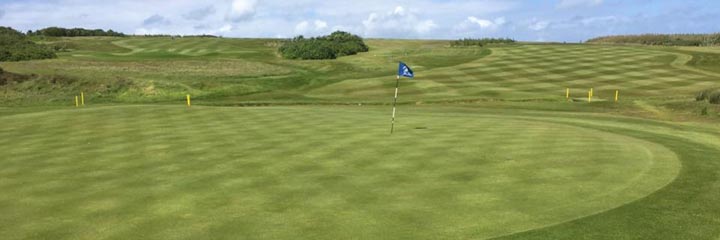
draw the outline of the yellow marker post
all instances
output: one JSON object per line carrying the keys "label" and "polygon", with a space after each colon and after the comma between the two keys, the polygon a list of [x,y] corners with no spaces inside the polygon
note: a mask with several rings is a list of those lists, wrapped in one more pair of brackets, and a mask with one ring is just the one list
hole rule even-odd
{"label": "yellow marker post", "polygon": [[615,95],[615,100],[614,98],[615,102],[618,102],[619,92],[619,90],[616,90]]}
{"label": "yellow marker post", "polygon": [[81,99],[80,97],[81,101],[81,105],[84,106],[84,92],[81,92]]}
{"label": "yellow marker post", "polygon": [[590,90],[590,96],[593,97],[594,96],[594,92],[592,87]]}
{"label": "yellow marker post", "polygon": [[79,107],[79,102],[77,94],[75,97],[75,106],[78,107]]}
{"label": "yellow marker post", "polygon": [[568,88],[566,88],[566,100],[569,100],[570,93],[570,89]]}
{"label": "yellow marker post", "polygon": [[588,92],[588,102],[591,102],[592,100],[592,90]]}
{"label": "yellow marker post", "polygon": [[187,94],[186,97],[187,102],[187,106],[190,107],[191,105],[191,98],[189,94]]}

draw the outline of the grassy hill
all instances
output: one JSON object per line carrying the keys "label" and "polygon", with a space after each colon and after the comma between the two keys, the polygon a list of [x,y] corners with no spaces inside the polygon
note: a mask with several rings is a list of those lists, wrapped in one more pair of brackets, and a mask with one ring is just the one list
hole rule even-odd
{"label": "grassy hill", "polygon": [[[100,37],[46,38],[38,43],[63,47],[57,59],[22,62],[1,62],[0,145],[0,235],[5,239],[526,239],[717,239],[720,233],[720,165],[719,106],[695,101],[695,93],[720,85],[719,53],[716,48],[658,47],[522,43],[481,47],[450,47],[450,41],[390,40],[365,40],[371,51],[333,60],[302,61],[284,59],[277,54],[277,41],[270,39],[135,37]],[[398,117],[394,135],[388,135],[397,61],[404,61],[414,68],[416,78],[401,80]],[[84,91],[87,105],[74,108],[74,97]],[[594,88],[594,102],[583,102],[590,88]],[[193,95],[193,107],[184,106],[185,94]],[[565,99],[566,87],[577,101]],[[616,90],[620,91],[620,102],[612,102]]]}
{"label": "grassy hill", "polygon": [[[91,97],[108,102],[159,102],[176,101],[191,93],[199,101],[217,104],[232,104],[256,102],[283,103],[383,103],[391,93],[396,62],[401,60],[410,64],[419,73],[413,81],[403,81],[401,102],[457,101],[487,99],[522,100],[558,100],[564,97],[565,88],[571,88],[574,97],[582,97],[589,88],[595,88],[596,96],[607,98],[619,89],[623,97],[688,96],[715,85],[720,71],[714,61],[707,61],[720,55],[710,52],[693,52],[654,48],[578,45],[542,45],[524,44],[483,48],[451,48],[447,41],[367,40],[372,51],[335,60],[306,61],[286,60],[278,56],[275,41],[264,39],[184,38],[155,38],[149,37],[119,38],[98,37],[94,38],[52,38],[43,43],[66,46],[69,51],[60,53],[60,59],[17,63],[1,63],[0,67],[15,73],[54,76],[71,79],[79,84],[45,86],[57,90],[34,92],[23,89],[12,89],[8,102],[33,98],[57,100],[73,96],[84,89]],[[701,66],[686,67],[688,63]],[[704,56],[699,61],[694,55]]]}

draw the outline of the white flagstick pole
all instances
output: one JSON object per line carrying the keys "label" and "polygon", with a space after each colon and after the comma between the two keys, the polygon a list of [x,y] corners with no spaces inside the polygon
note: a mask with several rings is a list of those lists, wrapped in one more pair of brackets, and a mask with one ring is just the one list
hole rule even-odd
{"label": "white flagstick pole", "polygon": [[400,77],[399,74],[396,78],[396,85],[394,98],[392,116],[391,130],[390,133],[392,134],[394,131],[394,126],[396,111],[396,106],[398,95],[399,81]]}

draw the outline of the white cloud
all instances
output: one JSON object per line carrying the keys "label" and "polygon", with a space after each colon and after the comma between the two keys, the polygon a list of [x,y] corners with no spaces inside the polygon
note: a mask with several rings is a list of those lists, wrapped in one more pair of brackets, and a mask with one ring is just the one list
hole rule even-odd
{"label": "white cloud", "polygon": [[599,17],[595,17],[583,18],[580,22],[584,25],[596,25],[603,24],[601,25],[612,24],[616,24],[626,22],[630,22],[630,20],[626,18],[622,17],[612,16],[603,16]]}
{"label": "white cloud", "polygon": [[472,32],[477,29],[485,31],[494,31],[506,25],[508,21],[504,17],[500,17],[493,20],[484,19],[478,18],[474,16],[470,16],[464,21],[456,26],[455,30],[459,32]]}
{"label": "white cloud", "polygon": [[248,20],[254,16],[256,12],[257,0],[233,0],[231,5],[230,10],[225,19],[235,22],[239,22]]}
{"label": "white cloud", "polygon": [[314,20],[315,30],[320,31],[326,29],[328,26],[327,22],[319,20]]}
{"label": "white cloud", "polygon": [[431,32],[439,26],[432,19],[421,19],[415,11],[407,10],[401,6],[396,6],[393,11],[385,13],[370,13],[366,19],[362,21],[363,35],[370,37],[376,37],[380,36],[387,37],[401,37],[420,36]]}
{"label": "white cloud", "polygon": [[135,30],[134,34],[139,35],[148,35],[161,34],[165,33],[160,30],[155,28],[148,29],[146,28],[139,28]]}
{"label": "white cloud", "polygon": [[488,20],[484,19],[480,19],[473,16],[470,17],[466,20],[477,25],[482,29],[495,29],[505,24],[506,22],[505,18],[498,18],[493,21]]}
{"label": "white cloud", "polygon": [[393,12],[394,15],[403,16],[405,13],[405,11],[403,7],[401,6],[397,6]]}
{"label": "white cloud", "polygon": [[325,30],[329,28],[327,22],[320,20],[315,20],[311,22],[309,21],[302,21],[297,24],[294,29],[295,34],[310,35],[314,36],[316,35],[320,35],[326,33]]}
{"label": "white cloud", "polygon": [[218,28],[218,32],[222,33],[226,33],[231,31],[233,28],[233,26],[229,24],[226,24],[223,26],[219,29]]}
{"label": "white cloud", "polygon": [[303,21],[299,23],[295,26],[295,33],[301,34],[307,32],[309,27],[309,22],[307,21]]}
{"label": "white cloud", "polygon": [[415,31],[422,34],[427,33],[438,27],[438,26],[434,21],[430,20],[426,20],[422,21],[415,26]]}
{"label": "white cloud", "polygon": [[492,27],[494,25],[492,21],[487,20],[483,19],[479,19],[475,17],[472,16],[467,18],[469,22],[477,24],[480,28],[484,29]]}
{"label": "white cloud", "polygon": [[533,19],[529,25],[528,26],[529,29],[536,31],[541,31],[547,29],[550,24],[550,22],[549,21],[539,20]]}
{"label": "white cloud", "polygon": [[557,6],[559,8],[569,8],[583,6],[597,6],[602,4],[604,0],[560,0]]}

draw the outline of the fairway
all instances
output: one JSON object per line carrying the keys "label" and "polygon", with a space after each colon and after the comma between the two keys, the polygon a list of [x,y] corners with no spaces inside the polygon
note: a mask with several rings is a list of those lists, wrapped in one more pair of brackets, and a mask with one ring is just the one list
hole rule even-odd
{"label": "fairway", "polygon": [[[649,48],[608,46],[566,45],[524,45],[491,48],[492,54],[484,58],[450,67],[438,68],[418,76],[416,81],[411,81],[403,85],[403,98],[407,101],[425,101],[439,99],[472,99],[468,96],[479,98],[517,99],[550,99],[564,96],[566,87],[570,89],[572,97],[585,97],[588,89],[595,88],[598,98],[611,99],[615,90],[621,90],[624,96],[638,97],[668,94],[692,94],[701,89],[714,86],[715,74],[682,67],[692,56]],[[352,99],[357,101],[390,94],[387,77],[381,78],[347,80],[310,91],[311,96],[320,98],[330,96],[334,99]]]}
{"label": "fairway", "polygon": [[[435,239],[488,238],[542,228],[604,212],[644,198],[673,181],[679,173],[680,161],[676,153],[664,146],[644,139],[580,126],[564,117],[544,119],[542,114],[519,115],[452,109],[452,118],[435,108],[411,108],[398,126],[396,135],[388,136],[386,108],[364,107],[328,108],[292,107],[240,108],[158,106],[124,106],[19,114],[1,118],[6,124],[0,128],[0,151],[4,153],[0,175],[0,234],[7,239],[39,238],[116,239],[139,238],[169,239],[186,238],[270,239],[281,238],[330,239],[356,238],[373,239]],[[580,122],[599,124],[606,121],[590,120]],[[634,125],[613,123],[626,128]]]}
{"label": "fairway", "polygon": [[[618,89],[622,99],[637,99],[661,96],[688,96],[715,86],[720,74],[715,65],[691,67],[687,65],[697,55],[701,57],[715,56],[711,49],[688,51],[675,49],[648,47],[563,44],[524,44],[475,48],[451,48],[443,41],[395,40],[367,40],[372,51],[335,60],[297,61],[278,58],[272,39],[242,39],[172,38],[155,37],[151,38],[63,38],[55,41],[76,46],[77,50],[61,54],[60,59],[26,62],[5,62],[0,65],[8,71],[30,74],[61,74],[87,84],[83,89],[98,101],[108,102],[168,102],[180,100],[188,93],[204,103],[216,105],[233,105],[239,102],[259,102],[272,104],[319,103],[361,103],[378,104],[387,102],[387,97],[393,94],[393,69],[388,67],[403,61],[409,63],[418,73],[412,81],[402,81],[400,103],[489,100],[564,100],[565,89],[570,89],[571,97],[586,97],[589,89],[594,88],[596,99],[611,100]],[[38,88],[39,94],[19,95],[10,90],[6,96],[9,100],[33,98],[46,94],[51,85]],[[71,97],[64,91],[46,100],[55,102]],[[71,82],[68,91],[79,91]],[[108,82],[119,86],[109,89]]]}

